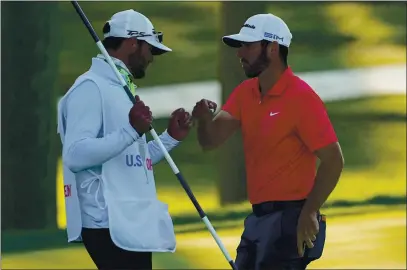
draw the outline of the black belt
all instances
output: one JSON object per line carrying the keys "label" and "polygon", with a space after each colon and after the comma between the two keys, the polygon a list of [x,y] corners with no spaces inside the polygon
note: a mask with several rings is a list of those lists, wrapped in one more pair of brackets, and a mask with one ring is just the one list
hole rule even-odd
{"label": "black belt", "polygon": [[305,203],[306,200],[298,200],[296,201],[270,201],[252,205],[252,209],[255,216],[261,216],[269,214],[275,212],[291,208],[295,208],[302,207]]}

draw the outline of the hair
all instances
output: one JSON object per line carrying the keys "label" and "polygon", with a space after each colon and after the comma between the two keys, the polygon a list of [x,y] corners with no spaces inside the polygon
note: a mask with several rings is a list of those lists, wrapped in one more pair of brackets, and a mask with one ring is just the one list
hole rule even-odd
{"label": "hair", "polygon": [[[283,45],[279,44],[279,57],[285,66],[288,66],[288,60],[287,62],[288,54],[288,47],[287,47]],[[264,46],[266,46],[272,42],[267,40],[262,40],[261,43]]]}
{"label": "hair", "polygon": [[288,66],[288,60],[287,62],[288,54],[288,47],[279,44],[279,56],[280,58],[283,62],[285,66]]}
{"label": "hair", "polygon": [[[102,42],[102,43],[106,50],[113,50],[115,51],[119,49],[125,39],[126,38],[114,37],[106,37]],[[110,25],[107,21],[103,27],[103,34],[106,34],[110,32]]]}
{"label": "hair", "polygon": [[[123,42],[123,41],[127,39],[128,38],[116,37],[106,37],[102,42],[102,43],[106,50],[113,50],[115,51],[119,49]],[[107,22],[106,22],[102,30],[104,35],[110,32],[110,24]],[[140,40],[136,40],[139,44],[143,41]]]}

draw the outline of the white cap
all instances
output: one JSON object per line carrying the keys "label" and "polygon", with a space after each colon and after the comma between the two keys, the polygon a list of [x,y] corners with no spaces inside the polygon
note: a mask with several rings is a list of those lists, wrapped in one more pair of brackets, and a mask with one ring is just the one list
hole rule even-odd
{"label": "white cap", "polygon": [[153,46],[153,55],[158,55],[163,53],[173,51],[164,45],[160,41],[160,34],[162,38],[162,33],[158,33],[156,32],[152,23],[147,17],[140,13],[131,9],[116,13],[112,17],[108,22],[110,26],[110,31],[104,34],[104,38],[111,37],[132,38],[136,38],[139,40],[143,40]]}
{"label": "white cap", "polygon": [[240,47],[242,42],[255,42],[263,40],[271,41],[275,41],[279,44],[288,47],[290,46],[292,35],[288,27],[284,21],[280,18],[272,14],[259,14],[251,17],[247,19],[243,26],[238,34],[231,35],[225,36],[222,39],[225,44],[232,47]]}

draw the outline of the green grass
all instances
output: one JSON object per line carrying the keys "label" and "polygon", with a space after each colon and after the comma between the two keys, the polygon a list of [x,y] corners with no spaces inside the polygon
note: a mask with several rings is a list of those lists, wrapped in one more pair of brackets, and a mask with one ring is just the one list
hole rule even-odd
{"label": "green grass", "polygon": [[[342,215],[336,216],[337,211],[328,209],[327,230],[327,239],[324,253],[322,259],[312,264],[309,268],[342,268],[381,268],[402,269],[406,262],[406,244],[405,240],[406,234],[405,228],[406,224],[406,217],[405,208],[397,207],[393,208],[383,207],[379,208],[361,207],[357,215]],[[208,231],[196,232],[188,233],[177,233],[177,251],[173,254],[154,254],[154,269],[228,269],[228,264]],[[24,253],[4,254],[2,258],[2,266],[6,269],[28,268],[33,269],[88,269],[94,267],[83,247],[76,247],[63,249],[54,249]],[[220,237],[233,258],[235,257],[235,251],[242,229],[242,220],[231,228],[222,230],[215,226]],[[346,211],[350,209],[342,209]]]}
{"label": "green grass", "polygon": [[[300,3],[280,2],[273,2],[267,6],[267,11],[282,17],[288,24],[293,34],[293,40],[290,52],[289,61],[295,71],[306,71],[368,66],[381,64],[406,63],[406,38],[404,34],[406,30],[405,4],[401,3],[328,3],[316,2]],[[151,1],[125,2],[90,2],[81,2],[82,7],[100,37],[102,37],[101,30],[105,21],[117,11],[132,8],[141,12],[150,18],[157,29],[164,31],[164,43],[173,49],[172,53],[156,58],[148,70],[146,78],[137,82],[141,87],[147,86],[218,79],[218,54],[220,46],[224,46],[221,41],[220,14],[220,2],[155,2]],[[59,86],[63,92],[72,84],[75,78],[89,67],[91,57],[98,53],[97,48],[69,2],[61,2],[59,15],[61,26],[56,38],[61,39],[59,74]],[[240,29],[238,24],[235,31]]]}
{"label": "green grass", "polygon": [[[387,210],[386,212],[370,214],[361,214],[356,216],[338,217],[328,217],[327,222],[327,241],[322,260],[312,263],[309,268],[335,268],[339,269],[350,268],[366,268],[375,269],[386,267],[395,269],[405,267],[406,259],[406,248],[405,237],[406,215],[405,210]],[[228,269],[228,264],[219,249],[217,249],[216,244],[210,237],[208,232],[195,233],[185,234],[178,236],[179,247],[178,252],[179,256],[189,259],[194,268],[215,269]],[[236,253],[235,249],[238,243],[242,229],[241,225],[237,228],[217,231],[231,255],[234,259]],[[196,241],[194,248],[182,243],[185,242],[190,243]]]}

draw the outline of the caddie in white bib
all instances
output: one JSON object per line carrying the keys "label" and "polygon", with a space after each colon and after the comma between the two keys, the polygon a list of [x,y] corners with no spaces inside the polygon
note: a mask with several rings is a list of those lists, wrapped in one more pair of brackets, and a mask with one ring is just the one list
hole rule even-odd
{"label": "caddie in white bib", "polygon": [[[168,205],[157,199],[153,165],[163,159],[163,153],[155,141],[147,142],[145,134],[149,129],[152,119],[151,110],[136,96],[137,101],[134,105],[129,99],[112,69],[101,54],[92,59],[91,68],[79,77],[58,104],[58,130],[63,145],[64,183],[66,191],[65,195],[67,222],[68,242],[82,241],[98,268],[151,269],[151,252],[175,252],[176,244],[173,223],[168,211]],[[143,15],[133,10],[126,10],[115,14],[104,26],[105,39],[103,43],[121,73],[128,83],[130,89],[136,90],[131,80],[144,77],[146,68],[154,56],[171,50],[161,43],[150,21]],[[168,128],[159,137],[169,152],[186,137],[191,126],[191,116],[182,109],[176,109],[171,116]],[[111,248],[116,248],[122,251],[117,252]]]}

